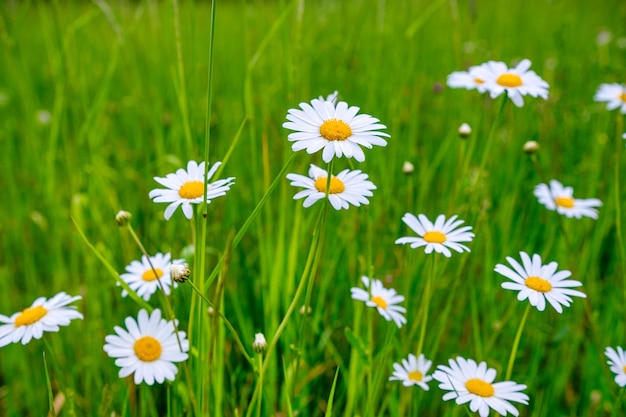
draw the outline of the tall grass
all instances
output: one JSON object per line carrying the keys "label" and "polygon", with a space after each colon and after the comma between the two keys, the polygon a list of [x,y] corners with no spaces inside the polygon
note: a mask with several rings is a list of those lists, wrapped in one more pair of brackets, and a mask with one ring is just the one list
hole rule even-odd
{"label": "tall grass", "polygon": [[[0,208],[0,314],[9,315],[29,305],[35,298],[63,291],[84,296],[78,307],[86,318],[28,345],[11,345],[0,349],[0,416],[43,415],[48,408],[47,372],[62,415],[227,415],[323,415],[332,402],[333,415],[462,415],[462,408],[443,401],[434,381],[428,392],[387,381],[394,362],[417,350],[427,275],[434,273],[423,351],[436,365],[458,355],[487,361],[504,378],[513,340],[525,308],[511,292],[502,290],[494,266],[522,250],[553,260],[583,282],[587,300],[578,299],[562,314],[531,309],[510,379],[527,385],[531,405],[519,407],[523,416],[604,416],[625,414],[603,354],[605,346],[625,345],[626,291],[616,225],[616,201],[624,199],[623,187],[615,189],[624,162],[619,143],[624,117],[592,101],[599,83],[625,81],[626,5],[622,2],[510,1],[298,1],[222,1],[216,4],[211,120],[206,120],[210,4],[187,2],[6,2],[0,5],[0,188],[4,196]],[[141,254],[129,233],[115,226],[114,214],[122,208],[133,213],[133,226],[149,253],[169,251],[193,264],[193,225],[177,212],[170,221],[163,220],[163,207],[148,200],[148,192],[158,186],[152,179],[204,158],[206,123],[210,123],[210,162],[222,160],[244,125],[222,174],[237,177],[231,192],[208,205],[206,271],[192,271],[194,283],[204,279],[227,252],[220,276],[205,293],[231,322],[252,355],[252,342],[259,331],[272,341],[302,279],[322,202],[305,210],[283,176],[236,247],[229,244],[292,155],[283,124],[288,108],[335,90],[349,103],[382,120],[391,136],[388,146],[367,151],[365,163],[336,159],[334,169],[361,168],[377,186],[369,206],[337,212],[328,207],[319,260],[310,293],[310,315],[300,313],[302,297],[267,362],[261,394],[255,395],[259,373],[245,359],[229,331],[215,315],[207,317],[203,330],[215,351],[211,369],[193,368],[201,386],[188,386],[182,366],[175,383],[149,387],[118,378],[113,361],[103,352],[104,337],[139,308],[130,298],[120,298],[120,288],[78,233],[73,218],[101,256],[120,272]],[[476,93],[445,88],[446,74],[493,58],[511,63],[524,58],[533,60],[533,69],[551,85],[548,101],[527,99],[522,109],[507,103],[496,125],[484,165],[481,159],[501,102]],[[394,239],[409,233],[401,218],[405,212],[461,216],[477,233],[468,253],[433,261],[421,251],[394,245]],[[561,218],[539,205],[531,191],[542,179],[521,145],[535,139],[542,145],[537,160],[547,177],[575,187],[577,197],[598,197],[604,202],[598,221]],[[406,297],[408,324],[400,330],[349,296],[362,274],[381,279]],[[184,284],[169,299],[184,330],[189,318],[193,290]],[[287,172],[306,173],[311,162],[321,166],[321,157],[298,153]],[[457,127],[467,121],[474,132],[465,142],[458,137]],[[404,160],[415,164],[412,175],[401,172]],[[38,121],[38,110],[50,112],[49,124]],[[603,31],[613,36],[607,45],[596,41]],[[189,393],[203,395],[194,406]],[[468,156],[468,171],[458,163]],[[192,350],[193,359],[206,353]]]}

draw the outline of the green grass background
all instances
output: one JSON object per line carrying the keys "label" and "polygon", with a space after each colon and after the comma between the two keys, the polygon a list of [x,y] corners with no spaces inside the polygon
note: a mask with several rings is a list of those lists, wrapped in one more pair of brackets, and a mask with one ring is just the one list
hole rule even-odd
{"label": "green grass background", "polygon": [[[231,192],[209,205],[207,260],[212,267],[224,249],[229,235],[240,228],[291,153],[283,123],[288,109],[337,89],[343,100],[382,120],[391,136],[387,147],[368,150],[364,164],[338,160],[334,169],[361,168],[378,187],[368,207],[329,212],[323,253],[312,296],[312,312],[306,332],[300,333],[298,314],[282,336],[265,383],[263,415],[286,415],[290,403],[302,415],[324,415],[337,366],[339,370],[333,415],[394,415],[458,416],[463,408],[441,401],[442,393],[433,382],[428,393],[387,381],[394,363],[416,349],[422,291],[432,260],[421,251],[393,245],[395,238],[411,233],[400,220],[404,212],[458,215],[476,228],[471,253],[438,260],[424,353],[438,365],[457,355],[487,361],[503,378],[513,338],[524,308],[512,292],[502,290],[494,266],[522,250],[556,261],[583,283],[589,306],[579,298],[564,313],[531,311],[511,379],[529,386],[530,406],[519,406],[522,416],[593,416],[626,415],[616,404],[620,393],[605,363],[604,346],[625,346],[626,290],[616,232],[615,163],[622,169],[621,116],[592,101],[599,84],[626,81],[626,3],[620,1],[585,2],[532,0],[526,1],[230,1],[217,3],[210,153],[210,162],[222,159],[245,120],[244,131],[221,175],[237,177]],[[181,2],[179,15],[181,55],[177,53],[172,2],[102,2],[3,2],[0,6],[0,175],[0,313],[9,315],[30,305],[35,298],[63,291],[84,296],[77,306],[86,318],[46,337],[52,350],[47,357],[55,394],[62,389],[68,397],[60,415],[163,415],[165,391],[172,396],[171,415],[183,415],[186,401],[184,383],[147,389],[119,379],[113,361],[102,350],[105,335],[139,309],[130,299],[121,299],[119,288],[75,230],[72,216],[99,251],[119,272],[140,254],[129,235],[115,226],[114,215],[120,208],[133,212],[133,224],[149,252],[171,251],[175,259],[188,253],[193,228],[180,212],[165,222],[162,209],[147,198],[155,176],[163,176],[203,156],[206,116],[210,4]],[[223,310],[249,347],[255,332],[264,332],[269,340],[289,305],[304,265],[317,211],[291,199],[295,192],[284,179],[231,257],[225,279]],[[474,92],[445,88],[446,74],[492,59],[513,63],[524,58],[532,59],[532,68],[551,85],[548,101],[527,99],[522,109],[507,103],[483,171],[477,172],[487,136],[501,103]],[[0,349],[0,416],[46,415],[47,396],[41,340],[25,346],[11,345]],[[246,415],[256,376],[221,326],[221,352],[209,388],[210,415]],[[540,142],[539,160],[547,175],[575,188],[577,197],[599,197],[604,203],[598,220],[562,219],[572,247],[566,246],[557,216],[539,205],[531,191],[541,180],[521,147],[527,139]],[[361,274],[380,278],[406,296],[408,325],[399,330],[349,297]],[[182,285],[171,299],[183,325],[191,297],[191,288]],[[371,364],[347,342],[345,327],[350,327],[374,355]],[[301,152],[289,171],[303,173],[322,158]],[[459,171],[460,155],[475,146],[469,173]],[[474,129],[466,143],[459,139],[455,130],[465,121]],[[51,112],[49,125],[36,121],[39,109]],[[613,36],[608,44],[598,45],[597,38],[604,30]],[[401,171],[404,160],[416,165],[412,176]]]}

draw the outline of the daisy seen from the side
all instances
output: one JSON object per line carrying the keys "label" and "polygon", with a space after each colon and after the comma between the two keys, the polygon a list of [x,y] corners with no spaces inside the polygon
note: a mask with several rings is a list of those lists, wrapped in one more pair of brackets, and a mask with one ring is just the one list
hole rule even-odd
{"label": "daisy seen from the side", "polygon": [[426,359],[422,353],[417,357],[413,354],[409,354],[408,358],[404,359],[399,362],[393,364],[394,371],[388,381],[401,381],[404,386],[408,387],[416,385],[425,390],[429,390],[427,383],[432,380],[432,376],[426,375],[432,364],[432,361]]}
{"label": "daisy seen from the side", "polygon": [[295,131],[287,136],[292,145],[293,152],[305,149],[307,153],[312,154],[323,149],[322,157],[325,162],[330,162],[335,156],[339,158],[345,155],[348,158],[353,158],[360,162],[364,161],[365,157],[361,146],[371,149],[373,145],[386,146],[387,142],[382,138],[390,135],[379,130],[387,128],[378,119],[366,114],[357,114],[360,107],[350,106],[344,101],[334,102],[331,94],[330,100],[313,99],[310,103],[300,103],[300,109],[288,109],[287,120],[283,125],[284,128]]}
{"label": "daisy seen from the side", "polygon": [[511,257],[506,258],[512,268],[502,264],[496,264],[494,271],[508,278],[514,282],[505,282],[501,284],[503,289],[518,291],[517,299],[521,301],[528,299],[531,305],[535,307],[540,311],[545,311],[546,301],[559,313],[563,312],[562,306],[568,307],[572,301],[572,296],[586,298],[585,294],[572,288],[583,286],[580,281],[566,279],[571,276],[571,272],[566,270],[557,271],[558,265],[556,261],[543,265],[541,256],[533,253],[532,258],[525,252],[520,251],[521,263]]}
{"label": "daisy seen from the side", "polygon": [[439,388],[448,392],[444,394],[443,401],[454,400],[459,405],[469,403],[469,407],[472,412],[478,412],[481,417],[488,417],[491,409],[504,417],[509,413],[516,417],[520,413],[510,402],[515,402],[527,405],[529,401],[529,396],[521,391],[527,388],[526,385],[510,381],[498,382],[494,383],[497,374],[494,368],[488,368],[486,362],[481,362],[477,364],[474,360],[459,357],[448,360],[449,366],[439,365],[432,377],[440,383]]}
{"label": "daisy seen from the side", "polygon": [[468,90],[472,90],[476,89],[479,93],[485,93],[487,90],[487,85],[485,84],[485,80],[480,78],[476,71],[481,66],[472,66],[466,71],[454,71],[447,76],[447,85],[452,88],[463,88]]}
{"label": "daisy seen from the side", "polygon": [[573,188],[569,186],[565,187],[558,180],[551,180],[549,186],[545,184],[538,184],[534,190],[534,195],[539,199],[537,200],[548,209],[554,211],[569,218],[573,217],[578,219],[582,217],[589,217],[593,219],[598,219],[598,210],[595,208],[602,206],[602,202],[598,199],[593,198],[589,199],[575,199],[573,196],[574,192]]}
{"label": "daisy seen from the side", "polygon": [[61,292],[49,299],[42,297],[36,299],[31,306],[10,316],[0,315],[0,348],[12,343],[20,343],[24,345],[28,344],[32,339],[40,339],[44,332],[58,332],[61,326],[68,326],[73,319],[83,319],[83,315],[77,311],[76,307],[69,304],[82,298],[81,296],[71,296],[63,292]]}
{"label": "daisy seen from the side", "polygon": [[615,83],[609,84],[601,84],[598,89],[593,99],[598,102],[606,102],[606,108],[609,110],[619,109],[622,114],[626,114],[626,85]]}
{"label": "daisy seen from the side", "polygon": [[404,296],[398,294],[395,289],[389,288],[385,288],[380,280],[376,279],[370,280],[367,276],[362,276],[361,280],[365,287],[365,289],[358,287],[351,288],[351,295],[353,299],[365,302],[368,307],[372,307],[377,309],[378,313],[388,321],[393,321],[400,329],[407,321],[404,316],[406,309],[398,305],[405,300]]}
{"label": "daisy seen from the side", "polygon": [[617,350],[611,347],[606,347],[605,354],[609,360],[608,359],[607,363],[610,367],[611,372],[615,374],[614,380],[617,385],[621,387],[626,386],[626,353],[622,347],[617,347]]}
{"label": "daisy seen from the side", "polygon": [[527,95],[547,99],[549,86],[547,82],[540,77],[533,71],[529,69],[531,65],[531,61],[527,59],[523,59],[513,68],[508,68],[504,62],[489,61],[475,68],[472,75],[484,81],[484,88],[489,91],[492,98],[495,98],[506,92],[508,96],[518,108],[524,105],[523,96]]}
{"label": "daisy seen from the side", "polygon": [[126,329],[118,326],[114,328],[116,335],[106,335],[104,349],[110,358],[115,358],[115,365],[121,368],[119,372],[119,378],[125,378],[133,373],[136,386],[143,382],[149,385],[156,383],[162,383],[166,380],[173,381],[178,371],[174,363],[185,361],[188,357],[189,343],[184,332],[179,330],[177,338],[173,322],[161,319],[161,311],[157,308],[149,315],[145,309],[139,311],[137,321],[132,316],[125,319]]}
{"label": "daisy seen from the side", "polygon": [[451,257],[451,249],[459,253],[465,251],[470,252],[469,248],[459,242],[471,242],[474,237],[474,233],[470,232],[471,226],[458,227],[465,222],[457,219],[456,214],[448,219],[443,214],[439,215],[433,224],[424,214],[419,214],[417,217],[410,213],[406,213],[402,219],[406,225],[410,227],[420,237],[401,237],[394,242],[397,244],[410,244],[410,248],[417,248],[425,246],[425,253],[429,254],[434,251],[442,254],[447,257]]}
{"label": "daisy seen from the side", "polygon": [[[170,203],[165,210],[164,217],[168,221],[180,205],[186,218],[191,219],[193,213],[192,204],[201,204],[204,200],[204,180],[205,162],[198,163],[192,160],[187,163],[187,170],[181,168],[174,173],[167,174],[166,177],[154,177],[154,180],[167,188],[163,189],[155,189],[149,192],[149,197],[156,203]],[[234,182],[234,177],[225,178],[207,184],[207,203],[210,203],[212,199],[222,196],[224,196]],[[216,162],[210,168],[207,174],[207,182],[211,179],[222,162]]]}
{"label": "daisy seen from the side", "polygon": [[[368,180],[368,175],[359,170],[350,170],[346,169],[335,175],[331,176],[328,194],[328,199],[335,210],[348,209],[350,205],[357,206],[369,204],[367,197],[373,196],[372,190],[377,188],[372,182]],[[305,198],[304,203],[304,207],[309,207],[319,200],[325,199],[328,180],[328,175],[327,171],[311,164],[308,177],[293,173],[287,175],[286,178],[290,180],[292,186],[306,188],[294,195],[294,199],[298,199]]]}
{"label": "daisy seen from the side", "polygon": [[[172,280],[170,266],[173,264],[182,264],[185,260],[179,259],[171,261],[171,253],[158,253],[148,259],[144,254],[140,261],[134,260],[126,267],[126,272],[120,275],[121,279],[127,283],[136,293],[146,301],[148,301],[153,293],[155,293],[161,286],[166,295],[170,295],[170,287],[176,288],[177,283]],[[122,296],[125,297],[129,294],[127,291],[123,289]]]}

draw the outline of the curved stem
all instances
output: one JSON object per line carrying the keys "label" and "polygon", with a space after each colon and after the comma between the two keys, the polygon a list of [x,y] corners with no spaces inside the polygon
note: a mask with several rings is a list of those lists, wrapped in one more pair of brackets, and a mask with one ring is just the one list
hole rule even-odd
{"label": "curved stem", "polygon": [[434,279],[436,264],[437,254],[432,254],[433,258],[431,271],[428,277],[423,295],[423,300],[422,304],[423,308],[422,318],[422,322],[420,330],[420,335],[418,343],[417,352],[418,357],[422,352],[423,346],[425,339],[426,329],[428,321],[429,309],[432,287],[432,283]]}
{"label": "curved stem", "polygon": [[513,366],[517,352],[520,340],[521,340],[521,335],[531,307],[531,303],[528,303],[517,331],[513,344],[505,376],[505,380],[509,380],[511,376]]}

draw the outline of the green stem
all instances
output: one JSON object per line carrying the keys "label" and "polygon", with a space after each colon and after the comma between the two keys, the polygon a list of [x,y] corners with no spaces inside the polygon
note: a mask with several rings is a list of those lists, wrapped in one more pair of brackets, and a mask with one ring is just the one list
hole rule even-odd
{"label": "green stem", "polygon": [[615,153],[614,174],[614,180],[615,184],[614,188],[615,206],[615,222],[617,238],[621,261],[622,278],[624,282],[624,295],[626,299],[626,244],[625,246],[622,225],[622,212],[620,190],[621,192],[620,181],[620,163],[624,145],[621,137],[623,130],[623,116],[619,113],[617,120],[617,136],[616,140],[617,148]]}
{"label": "green stem", "polygon": [[524,326],[531,308],[531,304],[528,303],[517,331],[513,344],[505,376],[505,380],[508,381],[511,377],[513,365],[514,363]]}
{"label": "green stem", "polygon": [[503,110],[508,99],[508,94],[505,92],[502,99],[500,107],[492,125],[488,136],[485,145],[478,171],[478,175],[481,175],[486,163],[486,161],[494,139],[493,139],[503,113]]}
{"label": "green stem", "polygon": [[420,330],[420,334],[416,353],[418,357],[423,351],[423,347],[425,339],[426,329],[428,321],[429,309],[430,297],[431,299],[432,284],[435,274],[437,254],[432,254],[433,259],[431,272],[428,277],[426,283],[425,289],[423,295],[423,300],[422,304],[423,308],[422,319],[422,324]]}

